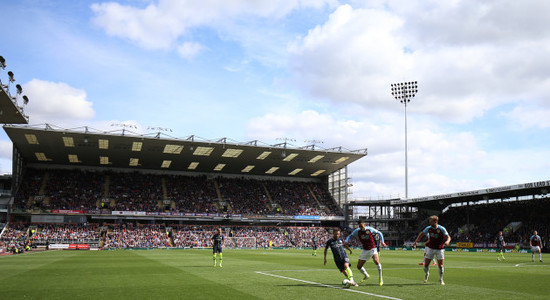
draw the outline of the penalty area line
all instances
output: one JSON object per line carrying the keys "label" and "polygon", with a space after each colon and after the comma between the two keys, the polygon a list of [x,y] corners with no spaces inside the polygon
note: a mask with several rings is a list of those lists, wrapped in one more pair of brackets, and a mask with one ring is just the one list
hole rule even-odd
{"label": "penalty area line", "polygon": [[388,299],[398,300],[402,300],[403,299],[393,297],[376,294],[360,291],[352,289],[343,288],[325,284],[309,281],[293,278],[279,275],[271,274],[259,271],[255,271],[255,273],[256,273],[268,276],[290,280],[301,282],[309,284],[321,286],[330,288],[339,289],[344,291],[358,293],[376,297]]}

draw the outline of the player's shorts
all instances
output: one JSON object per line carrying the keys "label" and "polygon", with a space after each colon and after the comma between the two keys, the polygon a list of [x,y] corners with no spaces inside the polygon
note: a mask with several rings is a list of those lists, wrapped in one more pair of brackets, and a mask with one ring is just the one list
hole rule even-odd
{"label": "player's shorts", "polygon": [[374,248],[369,250],[363,249],[359,257],[359,260],[362,260],[367,261],[373,256],[378,254],[378,252],[376,248]]}
{"label": "player's shorts", "polygon": [[438,260],[444,260],[444,249],[435,249],[427,247],[426,246],[425,253],[425,259],[427,259],[431,260],[435,257]]}
{"label": "player's shorts", "polygon": [[349,258],[347,257],[340,259],[334,259],[336,265],[341,272],[345,270],[346,270],[345,263],[348,263],[349,265]]}
{"label": "player's shorts", "polygon": [[537,253],[541,252],[541,250],[540,246],[532,246],[531,249],[532,253]]}
{"label": "player's shorts", "polygon": [[214,247],[213,248],[213,253],[222,253],[222,246],[216,246]]}

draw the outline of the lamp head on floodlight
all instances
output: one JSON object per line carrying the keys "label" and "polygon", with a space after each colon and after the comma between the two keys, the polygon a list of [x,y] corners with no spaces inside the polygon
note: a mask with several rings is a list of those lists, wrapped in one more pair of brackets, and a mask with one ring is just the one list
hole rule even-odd
{"label": "lamp head on floodlight", "polygon": [[23,98],[23,101],[25,105],[27,105],[29,101],[28,97],[25,95],[21,98]]}
{"label": "lamp head on floodlight", "polygon": [[18,84],[16,85],[17,93],[17,94],[21,94],[22,92],[22,88],[20,84]]}
{"label": "lamp head on floodlight", "polygon": [[10,82],[14,82],[15,81],[14,74],[12,71],[8,71],[9,80]]}
{"label": "lamp head on floodlight", "polygon": [[392,94],[395,98],[397,100],[405,104],[409,102],[410,102],[411,98],[415,97],[416,93],[418,92],[418,88],[417,81],[413,81],[409,82],[406,82],[391,84],[391,88]]}
{"label": "lamp head on floodlight", "polygon": [[6,65],[6,62],[4,58],[2,57],[4,56],[0,56],[0,68],[5,69]]}

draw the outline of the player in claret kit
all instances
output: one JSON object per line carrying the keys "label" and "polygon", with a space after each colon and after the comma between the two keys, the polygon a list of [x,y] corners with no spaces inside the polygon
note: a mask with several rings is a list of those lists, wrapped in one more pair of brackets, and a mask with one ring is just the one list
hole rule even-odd
{"label": "player in claret kit", "polygon": [[426,246],[424,264],[425,277],[424,278],[424,283],[427,283],[429,276],[430,261],[436,256],[439,270],[439,282],[441,285],[445,285],[443,280],[444,270],[444,246],[448,246],[451,240],[451,238],[446,229],[442,226],[438,224],[438,217],[434,215],[429,218],[430,225],[420,232],[413,245],[414,248],[423,236],[428,236],[428,241],[426,242]]}
{"label": "player in claret kit", "polygon": [[[425,247],[424,254],[422,260],[419,264],[420,265],[424,265],[424,261],[426,256],[426,249]],[[436,260],[437,259],[433,259],[433,263],[432,264],[433,266],[437,265]]]}
{"label": "player in claret kit", "polygon": [[532,254],[532,262],[534,262],[534,258],[535,252],[539,254],[539,260],[542,264],[542,256],[541,252],[542,242],[540,237],[537,232],[538,231],[534,231],[533,235],[530,238],[530,243]]}
{"label": "player in claret kit", "polygon": [[380,244],[383,248],[386,246],[382,232],[379,231],[371,227],[367,226],[364,220],[359,220],[359,228],[355,229],[345,240],[346,245],[349,244],[350,239],[354,237],[358,239],[362,245],[363,250],[360,255],[357,266],[358,270],[360,270],[364,277],[361,281],[362,282],[371,277],[369,275],[363,266],[367,260],[368,260],[372,257],[374,263],[377,267],[379,274],[379,285],[383,286],[382,268],[376,246],[374,236],[379,234],[380,238]]}
{"label": "player in claret kit", "polygon": [[341,232],[340,229],[333,229],[333,237],[326,242],[324,253],[324,265],[328,264],[327,263],[327,251],[329,247],[332,252],[335,264],[338,268],[350,282],[350,285],[354,286],[358,286],[353,279],[353,274],[349,265],[349,259],[346,253],[345,248],[352,254],[352,250],[346,245],[344,243],[340,235]]}

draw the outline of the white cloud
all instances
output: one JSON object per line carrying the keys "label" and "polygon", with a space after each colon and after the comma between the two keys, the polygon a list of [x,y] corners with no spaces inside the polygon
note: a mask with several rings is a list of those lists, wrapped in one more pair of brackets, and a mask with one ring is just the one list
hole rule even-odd
{"label": "white cloud", "polygon": [[11,174],[12,172],[12,157],[13,149],[12,142],[8,140],[0,140],[0,174]]}
{"label": "white cloud", "polygon": [[[409,197],[417,197],[513,184],[539,180],[545,176],[550,163],[540,164],[541,159],[546,155],[550,155],[550,150],[538,149],[516,151],[504,149],[498,149],[489,151],[481,147],[475,133],[466,131],[450,132],[426,119],[414,117],[410,121],[414,126],[409,127],[408,135],[409,149],[408,153]],[[349,170],[353,183],[354,197],[405,197],[405,187],[404,129],[395,125],[399,118],[388,114],[381,116],[382,120],[366,117],[361,122],[309,110],[296,113],[280,114],[268,114],[254,119],[249,122],[248,134],[250,138],[257,139],[267,142],[283,137],[293,138],[297,142],[290,142],[296,146],[306,145],[306,140],[313,139],[323,141],[319,146],[326,148],[341,146],[353,150],[368,148],[368,155],[350,165]]]}
{"label": "white cloud", "polygon": [[199,53],[205,49],[206,48],[199,43],[193,42],[186,42],[177,47],[177,51],[180,56],[186,59],[191,59],[198,55]]}
{"label": "white cloud", "polygon": [[550,128],[550,118],[547,117],[550,115],[550,108],[541,107],[534,105],[518,105],[512,110],[504,114],[509,120],[519,128]]}
{"label": "white cloud", "polygon": [[196,1],[192,0],[161,0],[156,3],[152,3],[143,8],[111,2],[91,4],[91,8],[95,15],[93,21],[110,35],[127,39],[146,49],[172,49],[180,37],[190,34],[192,29],[204,26],[216,28],[222,28],[224,23],[240,17],[280,18],[299,8],[320,8],[327,4],[334,5],[338,1],[334,0],[313,1],[309,0],[258,0],[254,1],[242,0],[235,0],[231,1],[219,0]]}
{"label": "white cloud", "polygon": [[388,7],[382,8],[377,4],[364,8],[354,8],[346,4],[337,8],[326,22],[309,31],[307,35],[289,45],[290,59],[289,63],[297,86],[305,92],[319,98],[329,99],[335,102],[353,102],[367,106],[371,109],[399,109],[389,91],[390,83],[412,80],[419,81],[419,92],[409,109],[413,112],[425,114],[454,122],[467,122],[498,106],[526,99],[539,105],[549,102],[548,70],[550,63],[545,57],[550,49],[550,32],[540,32],[544,25],[549,4],[530,0],[528,9],[523,9],[524,4],[511,1],[495,1],[480,3],[476,1],[460,1],[388,1]]}
{"label": "white cloud", "polygon": [[349,147],[353,150],[359,149],[363,143],[361,141],[347,140],[348,136],[357,132],[361,128],[361,123],[351,120],[336,120],[329,115],[324,115],[312,110],[308,110],[297,114],[270,114],[257,118],[252,119],[249,123],[248,130],[248,137],[266,141],[273,141],[283,138],[288,138],[296,140],[296,142],[290,142],[298,146],[306,145],[310,141],[314,140],[322,142],[321,147],[328,148],[339,146]]}
{"label": "white cloud", "polygon": [[12,142],[8,140],[0,140],[0,159],[10,159],[11,161],[13,149]]}
{"label": "white cloud", "polygon": [[65,83],[58,83],[34,79],[23,85],[23,90],[30,100],[24,112],[30,117],[30,124],[49,123],[62,126],[76,122],[91,120],[95,115],[92,102],[86,100],[86,91],[74,88]]}

